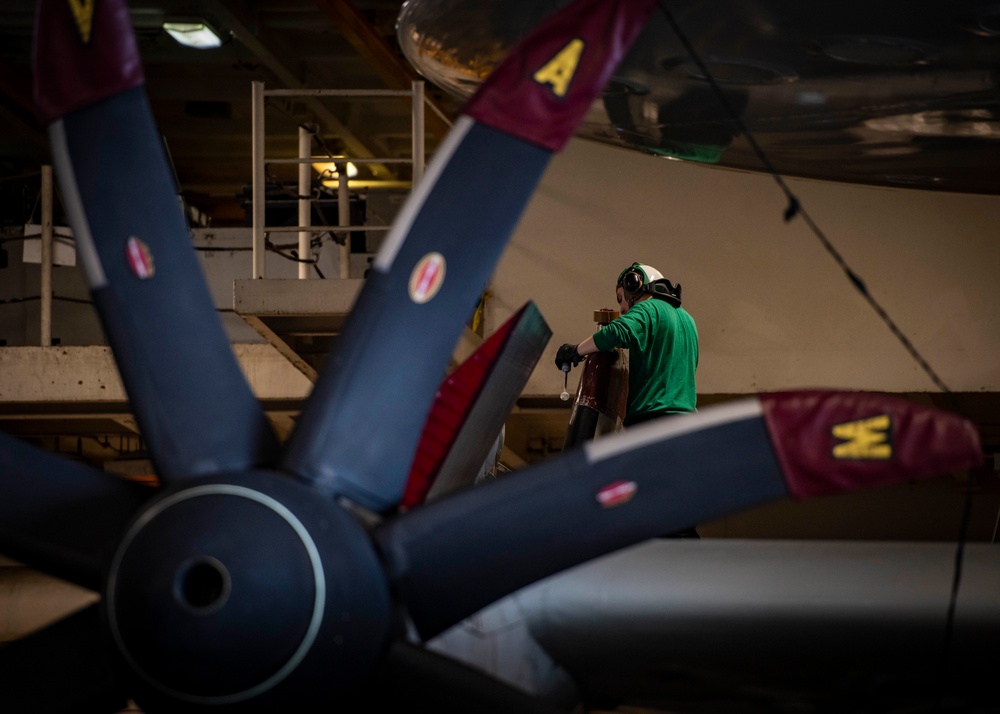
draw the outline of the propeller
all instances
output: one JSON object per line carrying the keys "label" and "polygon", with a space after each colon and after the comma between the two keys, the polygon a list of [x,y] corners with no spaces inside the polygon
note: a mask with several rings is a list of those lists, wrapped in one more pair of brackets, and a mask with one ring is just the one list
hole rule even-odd
{"label": "propeller", "polygon": [[[982,456],[972,425],[949,414],[875,396],[818,392],[764,397],[630,430],[484,486],[446,496],[378,523],[398,505],[433,394],[459,331],[546,161],[568,139],[654,5],[650,0],[579,0],[541,24],[490,78],[469,105],[389,236],[352,314],[338,350],[311,394],[288,448],[280,455],[219,328],[189,244],[162,162],[143,168],[132,154],[155,161],[159,145],[146,104],[135,45],[123,0],[84,4],[40,0],[37,45],[38,104],[50,122],[58,170],[96,302],[163,485],[150,495],[6,436],[0,440],[0,552],[20,555],[27,565],[92,586],[101,596],[100,603],[0,651],[0,691],[30,698],[35,688],[48,710],[111,711],[126,694],[148,712],[315,709],[372,702],[385,709],[409,705],[408,695],[429,696],[441,711],[547,711],[548,707],[414,643],[528,583],[633,542],[790,493],[802,497],[967,467]],[[78,682],[72,667],[48,668],[47,650],[62,650],[92,669],[96,690]],[[84,516],[66,517],[77,506],[105,523],[93,530]],[[852,452],[853,442],[871,447],[889,443],[890,451]],[[51,698],[50,689],[70,691],[67,698]]]}

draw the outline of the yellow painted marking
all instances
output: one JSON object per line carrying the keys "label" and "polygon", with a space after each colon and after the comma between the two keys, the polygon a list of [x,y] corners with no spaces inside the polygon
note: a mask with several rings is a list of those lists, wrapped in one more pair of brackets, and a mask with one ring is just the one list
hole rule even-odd
{"label": "yellow painted marking", "polygon": [[95,0],[68,0],[71,9],[83,42],[85,44],[89,43],[91,34],[94,6]]}
{"label": "yellow painted marking", "polygon": [[550,85],[554,94],[559,97],[565,97],[575,73],[584,48],[583,40],[576,38],[571,41],[540,69],[533,75],[533,79],[540,84]]}
{"label": "yellow painted marking", "polygon": [[833,448],[833,457],[841,459],[888,459],[892,457],[892,446],[889,440],[891,422],[888,415],[882,415],[871,418],[837,425],[832,428],[833,436],[844,441]]}

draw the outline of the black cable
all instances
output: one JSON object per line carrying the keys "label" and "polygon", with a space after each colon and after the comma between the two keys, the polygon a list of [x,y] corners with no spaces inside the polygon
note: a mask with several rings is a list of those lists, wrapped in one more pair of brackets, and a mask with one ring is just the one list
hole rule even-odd
{"label": "black cable", "polygon": [[[40,295],[27,296],[3,299],[0,299],[0,306],[18,304],[42,300]],[[93,306],[94,302],[90,299],[53,295],[52,297],[53,301],[66,302]],[[217,313],[231,313],[235,314],[237,312],[232,308],[223,308],[215,307]]]}
{"label": "black cable", "polygon": [[19,181],[24,181],[28,179],[37,178],[41,178],[41,171],[30,171],[32,172],[23,173],[16,175],[0,177],[0,183]]}
{"label": "black cable", "polygon": [[[23,235],[3,238],[0,238],[0,245],[8,243],[19,242],[30,240],[39,240],[41,237],[41,233],[28,236]],[[75,245],[76,242],[74,237],[70,235],[56,232],[53,232],[53,240],[69,245]]]}
{"label": "black cable", "polygon": [[332,151],[328,147],[315,126],[308,126],[300,123],[300,127],[304,128],[309,131],[312,137],[316,142],[325,154],[327,158],[333,159],[337,158]]}
{"label": "black cable", "polygon": [[[285,252],[290,250],[297,249],[298,243],[276,244],[272,243],[269,239],[265,239],[265,249],[276,254],[285,259],[298,263],[307,263],[313,265],[314,269],[320,278],[325,279],[325,276],[318,266],[318,259],[302,259],[295,255]],[[252,247],[243,246],[233,247],[203,246],[201,247],[195,246],[195,251],[206,252],[242,252],[251,251]],[[311,246],[315,248],[320,246],[321,240],[314,237],[311,242]]]}
{"label": "black cable", "polygon": [[40,300],[40,296],[36,295],[35,296],[15,297],[14,298],[0,299],[0,305],[15,304],[33,301]]}
{"label": "black cable", "polygon": [[[843,257],[803,207],[761,148],[740,114],[734,108],[667,7],[665,0],[659,0],[658,6],[691,60],[695,63],[739,128],[765,168],[789,201],[783,215],[786,222],[800,216],[855,287],[917,363],[956,408],[958,405],[955,395],[878,302],[869,292],[863,280],[847,263]],[[951,593],[945,627],[941,664],[942,688],[948,675],[950,650],[953,635],[955,611],[961,579],[963,558],[971,507],[972,488],[967,489],[956,554]]]}
{"label": "black cable", "polygon": [[[17,297],[4,299],[0,299],[0,305],[15,304],[42,300],[40,295],[33,295],[31,296]],[[51,298],[55,301],[67,302],[81,304],[94,305],[93,301],[88,299],[63,296],[53,294]]]}
{"label": "black cable", "polygon": [[[330,159],[335,161],[339,158],[328,147],[319,133],[317,127],[300,123],[299,126],[309,132],[312,138],[319,146],[322,152]],[[340,245],[345,245],[347,238],[347,231],[331,231],[326,233],[332,240]],[[321,207],[318,202],[318,195],[314,206],[318,215],[324,226],[330,228],[334,228],[327,219]],[[320,177],[320,184],[325,180],[332,180],[332,172],[327,178],[325,170]]]}
{"label": "black cable", "polygon": [[962,518],[960,522],[958,544],[955,556],[953,576],[945,627],[943,648],[940,665],[941,675],[936,710],[941,710],[943,699],[946,693],[945,689],[949,678],[951,645],[953,638],[954,622],[958,593],[960,586],[967,533],[971,515],[971,510],[973,489],[971,481],[966,486]]}
{"label": "black cable", "polygon": [[[292,191],[278,181],[271,173],[269,164],[265,164],[265,183],[275,188],[286,195],[296,200],[311,200],[311,208],[314,208],[323,226],[328,229],[332,228],[319,202],[318,189],[315,194],[304,196]],[[317,233],[311,240],[312,247],[319,247],[325,235],[338,244],[343,244],[346,239],[338,240],[338,236],[334,235],[331,229]]]}
{"label": "black cable", "polygon": [[308,259],[300,258],[297,254],[287,253],[281,248],[272,243],[269,239],[265,238],[265,248],[292,262],[310,264],[314,265],[317,261],[314,259]]}
{"label": "black cable", "polygon": [[[297,200],[307,199],[311,201],[311,209],[314,209],[323,226],[328,229],[313,236],[310,240],[310,246],[318,250],[322,248],[322,242],[325,237],[340,245],[345,245],[348,238],[349,231],[338,231],[331,225],[319,203],[319,189],[307,196],[303,196],[288,189],[271,175],[269,165],[265,163],[265,181],[287,195]],[[265,247],[287,259],[300,263],[310,263],[320,278],[325,280],[325,276],[318,266],[318,258],[311,259],[304,259],[283,253],[281,248],[290,249],[298,244],[279,246],[266,241]],[[299,127],[305,129],[321,148],[328,158],[333,159],[337,158],[326,145],[315,126],[299,123]]]}

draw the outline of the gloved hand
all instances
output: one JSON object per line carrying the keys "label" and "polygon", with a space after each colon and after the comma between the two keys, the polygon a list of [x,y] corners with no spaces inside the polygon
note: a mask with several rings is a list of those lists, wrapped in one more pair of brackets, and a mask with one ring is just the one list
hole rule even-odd
{"label": "gloved hand", "polygon": [[555,364],[560,370],[568,372],[571,366],[577,366],[583,358],[577,351],[577,345],[568,343],[562,345],[558,350],[555,360]]}

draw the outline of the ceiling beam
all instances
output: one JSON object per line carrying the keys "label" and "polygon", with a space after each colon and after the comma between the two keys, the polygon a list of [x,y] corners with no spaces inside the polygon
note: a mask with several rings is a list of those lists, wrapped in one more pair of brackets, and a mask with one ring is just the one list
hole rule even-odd
{"label": "ceiling beam", "polygon": [[[266,67],[273,73],[286,89],[306,89],[305,85],[258,39],[243,20],[236,15],[224,4],[218,0],[209,0],[212,14]],[[346,155],[356,158],[378,158],[367,145],[344,124],[316,97],[302,97],[301,102],[310,108],[320,123],[343,142]],[[383,165],[370,163],[368,167],[377,179],[396,179],[395,174]]]}
{"label": "ceiling beam", "polygon": [[[367,21],[353,0],[314,0],[316,5],[368,65],[372,67],[390,89],[410,90],[412,81],[423,81],[422,77],[407,63],[398,56],[380,32]],[[425,102],[433,109],[425,118],[426,131],[441,139],[447,134],[450,124],[441,117],[449,114],[433,97],[425,93]]]}

